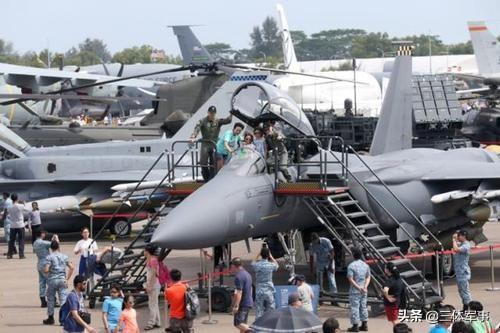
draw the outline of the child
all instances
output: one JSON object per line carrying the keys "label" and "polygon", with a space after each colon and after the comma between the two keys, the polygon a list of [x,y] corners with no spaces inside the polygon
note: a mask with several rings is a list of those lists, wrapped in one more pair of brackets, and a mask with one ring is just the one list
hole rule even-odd
{"label": "child", "polygon": [[302,309],[307,310],[305,311],[313,312],[313,307],[312,302],[314,298],[314,294],[312,289],[309,284],[306,283],[304,275],[297,275],[295,278],[295,282],[297,286],[299,296],[302,303]]}
{"label": "child", "polygon": [[126,295],[123,301],[122,310],[118,324],[115,328],[113,333],[118,333],[120,329],[120,325],[122,328],[122,333],[140,333],[137,321],[136,312],[133,308],[134,303],[134,299],[132,295]]}
{"label": "child", "polygon": [[110,297],[106,297],[102,309],[102,317],[106,333],[110,333],[113,332],[118,324],[122,310],[123,304],[123,293],[122,293],[119,285],[112,285],[110,292]]}

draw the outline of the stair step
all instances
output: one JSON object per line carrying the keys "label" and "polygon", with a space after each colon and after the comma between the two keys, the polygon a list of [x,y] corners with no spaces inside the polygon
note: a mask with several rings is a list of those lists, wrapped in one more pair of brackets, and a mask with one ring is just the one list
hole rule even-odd
{"label": "stair step", "polygon": [[327,197],[333,200],[335,200],[343,198],[349,197],[349,194],[347,193],[342,193],[338,194],[334,194]]}
{"label": "stair step", "polygon": [[421,272],[417,270],[408,270],[410,271],[405,271],[400,273],[400,276],[405,279],[408,278],[416,276],[421,276]]}
{"label": "stair step", "polygon": [[368,216],[368,213],[366,212],[355,212],[351,213],[347,213],[346,216],[350,218],[355,218]]}
{"label": "stair step", "polygon": [[336,202],[337,205],[340,206],[344,207],[345,206],[353,205],[358,203],[358,201],[356,200],[348,200],[344,201]]}
{"label": "stair step", "polygon": [[385,240],[391,239],[389,235],[374,235],[376,236],[367,237],[367,239],[371,242],[375,242]]}
{"label": "stair step", "polygon": [[356,225],[356,228],[360,230],[367,230],[376,228],[379,226],[375,223],[366,223],[368,224],[364,224]]}
{"label": "stair step", "polygon": [[422,288],[425,286],[426,289],[432,287],[432,283],[428,281],[425,281],[423,285],[422,282],[420,282],[415,284],[409,285],[409,288],[413,290],[414,292],[418,294],[422,292]]}
{"label": "stair step", "polygon": [[390,246],[388,247],[377,249],[378,252],[384,255],[391,253],[394,253],[400,251],[400,247]]}
{"label": "stair step", "polygon": [[431,305],[441,303],[441,302],[444,298],[441,296],[435,295],[437,296],[430,296],[425,298],[425,305]]}
{"label": "stair step", "polygon": [[128,254],[121,257],[120,260],[123,262],[133,259],[137,258],[143,255],[142,253],[130,253],[132,254]]}
{"label": "stair step", "polygon": [[409,259],[397,259],[393,260],[390,260],[390,262],[394,264],[396,266],[402,265],[405,264],[409,263],[412,261]]}

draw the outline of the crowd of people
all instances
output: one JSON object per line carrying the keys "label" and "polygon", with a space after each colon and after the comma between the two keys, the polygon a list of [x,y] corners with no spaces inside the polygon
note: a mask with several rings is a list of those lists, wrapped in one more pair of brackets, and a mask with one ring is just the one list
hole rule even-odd
{"label": "crowd of people", "polygon": [[284,177],[283,181],[291,182],[292,178],[287,168],[288,160],[288,152],[284,140],[284,136],[273,121],[269,121],[262,127],[257,127],[252,132],[244,132],[245,126],[243,123],[237,122],[233,125],[233,128],[226,131],[220,136],[220,130],[223,125],[231,123],[232,119],[232,114],[226,118],[217,118],[215,106],[210,106],[207,112],[207,116],[201,119],[197,124],[191,136],[193,143],[201,132],[201,144],[199,164],[202,170],[202,175],[205,181],[210,180],[231,158],[235,154],[242,148],[252,149],[259,153],[267,163],[271,172],[277,162],[279,170]]}

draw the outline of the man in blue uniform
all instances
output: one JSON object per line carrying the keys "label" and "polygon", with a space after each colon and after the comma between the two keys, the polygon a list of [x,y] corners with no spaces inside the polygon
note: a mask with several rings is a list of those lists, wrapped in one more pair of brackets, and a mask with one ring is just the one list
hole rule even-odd
{"label": "man in blue uniform", "polygon": [[275,291],[273,281],[273,272],[277,271],[278,267],[278,264],[271,254],[269,248],[264,244],[256,260],[252,262],[252,266],[255,273],[256,291],[255,300],[256,320],[266,312],[275,308],[275,302],[274,295]]}
{"label": "man in blue uniform", "polygon": [[467,231],[463,230],[459,230],[453,237],[454,267],[459,294],[463,304],[463,311],[466,311],[468,309],[468,305],[472,299],[469,287],[469,281],[471,277],[471,272],[469,264],[469,260],[471,248],[471,246],[467,239]]}
{"label": "man in blue uniform", "polygon": [[[39,295],[41,303],[41,307],[43,308],[47,307],[46,296],[47,283],[47,279],[44,270],[45,266],[47,263],[47,258],[50,254],[50,248],[51,242],[44,240],[46,233],[44,230],[38,229],[35,233],[36,240],[33,244],[33,250],[36,255],[38,259],[37,266],[39,286]],[[57,234],[51,239],[59,242]]]}
{"label": "man in blue uniform", "polygon": [[[47,276],[48,284],[47,295],[48,305],[47,310],[48,318],[42,321],[44,325],[52,325],[55,323],[54,318],[55,295],[58,293],[59,299],[61,306],[65,303],[67,295],[68,282],[72,275],[74,268],[67,255],[64,254],[59,251],[59,241],[53,240],[50,247],[53,252],[47,257],[44,272],[49,275]],[[68,271],[66,275],[66,268],[68,268]]]}
{"label": "man in blue uniform", "polygon": [[329,287],[329,293],[337,293],[337,287],[335,277],[335,272],[334,249],[331,242],[328,238],[323,237],[319,237],[318,233],[311,233],[311,244],[309,250],[310,255],[315,257],[315,269],[317,282],[322,290],[323,286],[323,273],[326,271]]}
{"label": "man in blue uniform", "polygon": [[[347,331],[351,332],[368,331],[367,323],[368,319],[367,300],[368,288],[371,279],[370,268],[362,259],[362,251],[358,248],[354,248],[352,251],[354,261],[350,263],[347,269],[347,277],[350,284],[349,296],[350,314],[350,319],[352,326]],[[361,321],[361,327],[359,325]]]}

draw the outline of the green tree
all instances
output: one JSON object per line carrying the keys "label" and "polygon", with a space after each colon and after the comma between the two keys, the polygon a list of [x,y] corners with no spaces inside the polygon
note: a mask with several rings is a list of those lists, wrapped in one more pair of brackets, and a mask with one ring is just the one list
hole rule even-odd
{"label": "green tree", "polygon": [[256,26],[253,29],[250,35],[251,41],[251,56],[254,60],[259,59],[270,57],[278,57],[282,58],[281,38],[276,20],[272,17],[267,17],[262,24],[262,27]]}
{"label": "green tree", "polygon": [[113,59],[112,57],[113,62],[118,62],[126,64],[143,63],[151,63],[151,54],[154,48],[150,45],[143,45],[139,47],[135,46],[131,48],[127,48],[121,51],[114,54]]}
{"label": "green tree", "polygon": [[107,45],[102,41],[104,40],[86,38],[83,42],[79,44],[79,52],[88,54],[83,58],[90,59],[94,57],[89,55],[92,53],[96,55],[95,56],[103,62],[106,63],[110,61],[112,57],[110,53],[107,49]]}
{"label": "green tree", "polygon": [[391,41],[387,33],[369,33],[365,35],[361,35],[354,38],[351,48],[351,56],[355,58],[368,58],[385,57],[385,52],[389,53],[393,48]]}
{"label": "green tree", "polygon": [[448,46],[448,53],[451,54],[474,54],[473,49],[471,41],[466,41],[468,42],[462,43],[452,44]]}
{"label": "green tree", "polygon": [[204,45],[204,46],[209,53],[216,59],[223,57],[223,55],[228,53],[232,51],[232,49],[230,45],[226,43],[222,43],[218,42],[217,43],[213,43]]}

